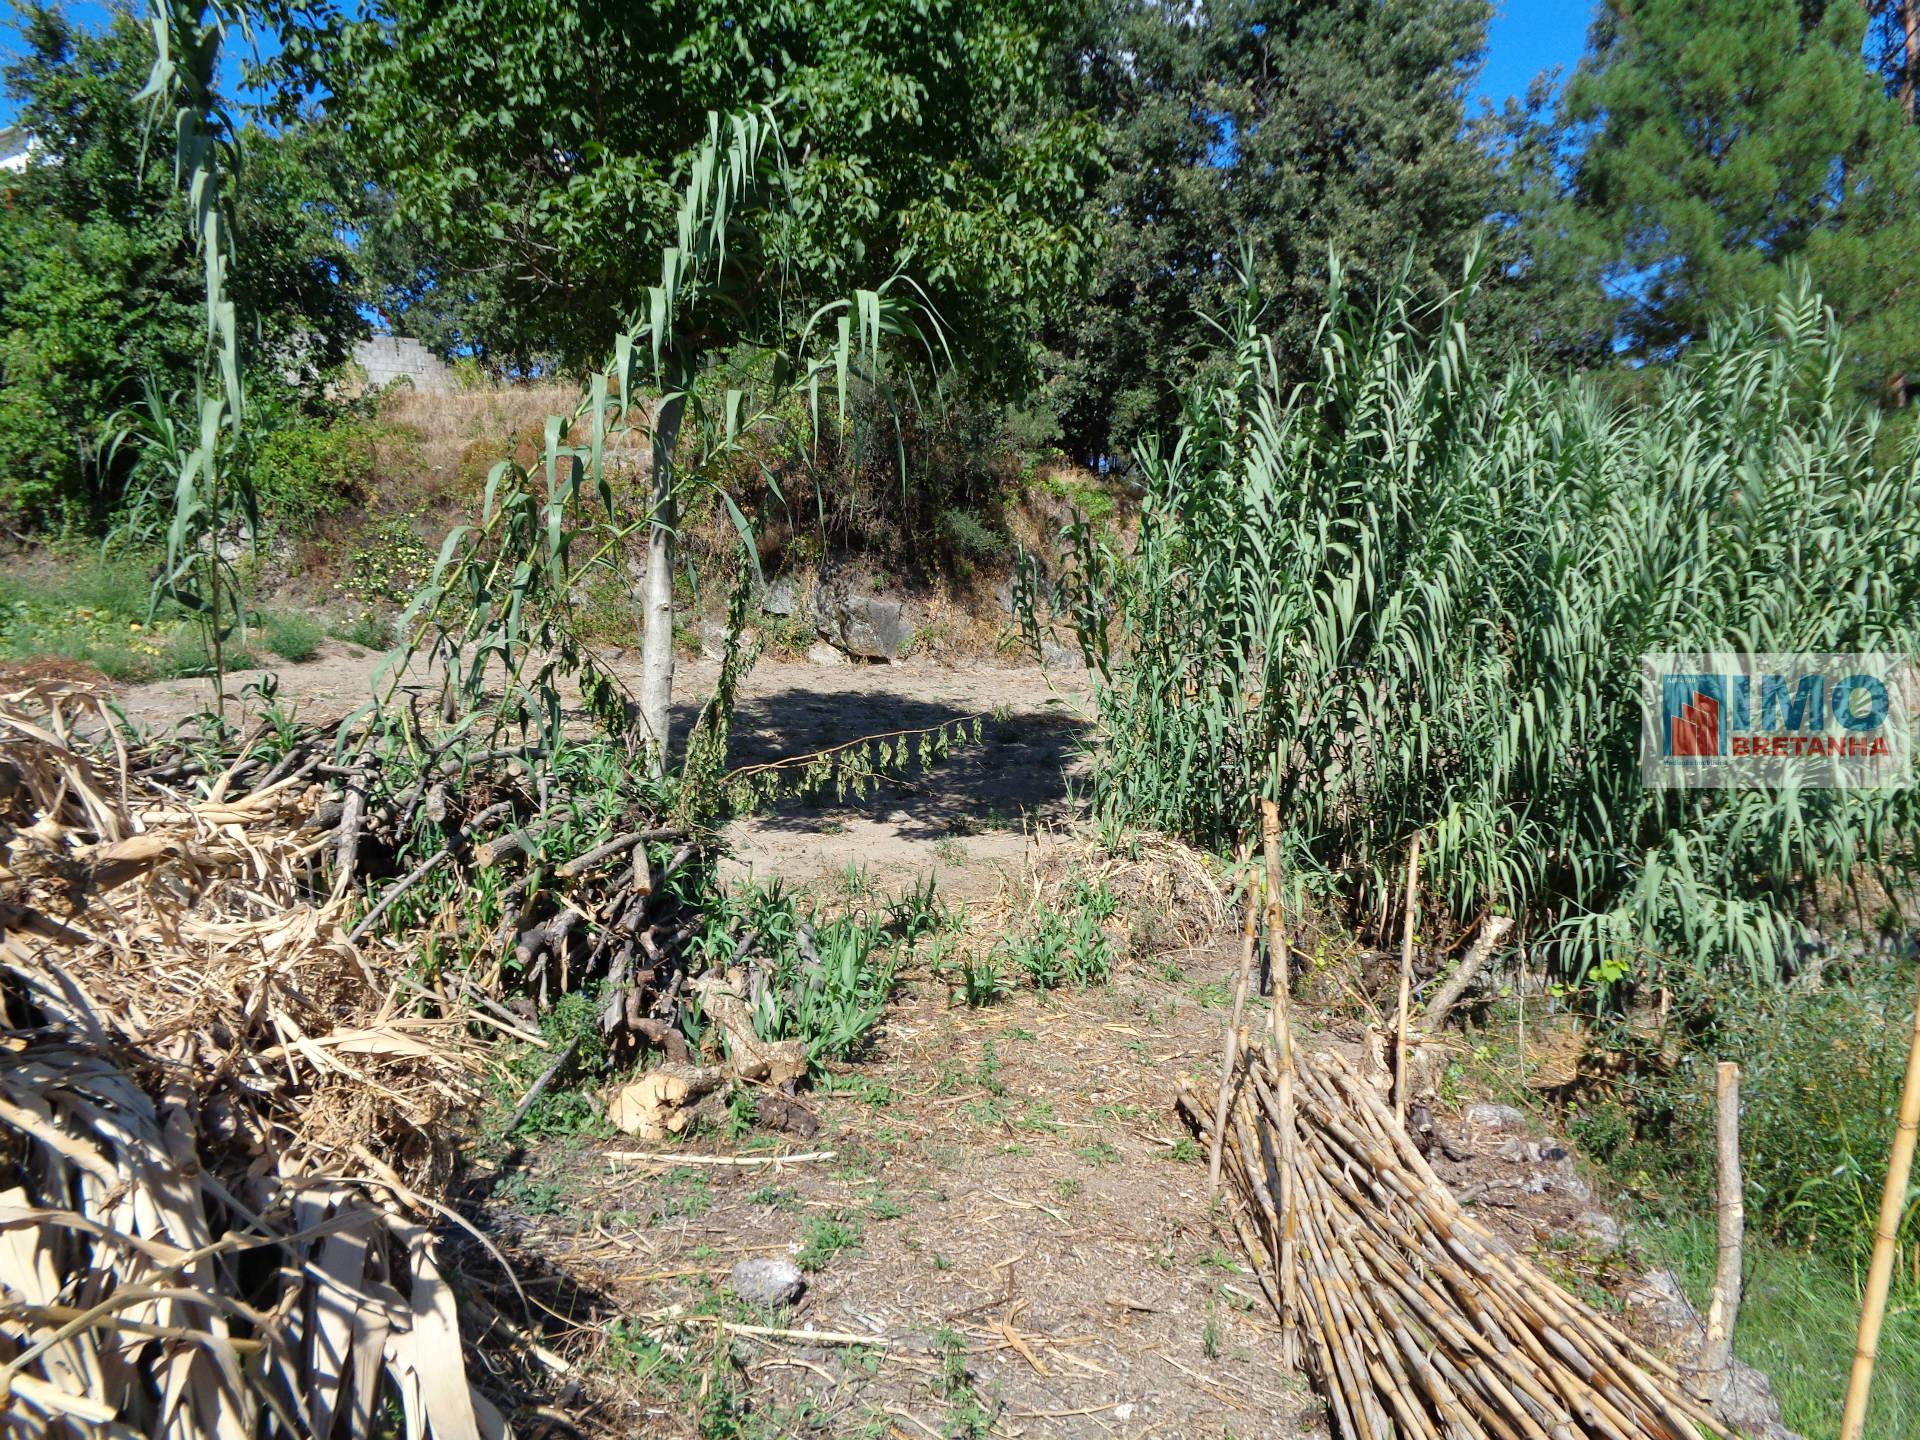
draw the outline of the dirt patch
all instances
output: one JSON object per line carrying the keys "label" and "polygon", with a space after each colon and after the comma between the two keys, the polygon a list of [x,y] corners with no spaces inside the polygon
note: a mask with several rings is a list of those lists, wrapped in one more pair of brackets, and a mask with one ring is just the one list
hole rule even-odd
{"label": "dirt patch", "polygon": [[[777,1166],[698,1166],[691,1156],[740,1157],[740,1145],[691,1143],[665,1160],[623,1160],[631,1141],[538,1154],[513,1194],[541,1193],[549,1211],[531,1224],[512,1202],[490,1201],[485,1212],[536,1264],[576,1274],[610,1313],[663,1331],[710,1299],[737,1258],[791,1254],[813,1269],[805,1296],[773,1325],[873,1338],[874,1347],[738,1336],[732,1357],[770,1434],[1284,1436],[1313,1433],[1320,1405],[1279,1361],[1276,1328],[1241,1257],[1224,1248],[1210,1221],[1205,1163],[1172,1114],[1171,1074],[1212,1065],[1222,1018],[1214,998],[1233,961],[1221,950],[1170,955],[1095,989],[1021,995],[983,1011],[951,1005],[945,989],[921,977],[904,988],[873,1054],[812,1097],[824,1125],[805,1151],[830,1157]],[[686,1416],[612,1390],[601,1421],[621,1434],[691,1434]],[[582,1360],[607,1349],[599,1314],[579,1314]]]}
{"label": "dirt patch", "polygon": [[[896,888],[933,873],[946,893],[969,898],[994,893],[999,875],[1019,861],[1028,831],[1064,818],[1078,737],[1083,733],[1084,677],[1075,673],[978,663],[952,667],[919,659],[887,664],[819,665],[762,659],[741,689],[730,760],[737,766],[804,754],[863,737],[980,718],[982,737],[921,777],[881,781],[867,798],[785,803],[727,827],[732,874],[804,884],[855,870],[880,885]],[[280,702],[308,715],[345,714],[368,701],[383,654],[330,639],[312,663],[229,676],[229,694],[276,674]],[[128,715],[159,730],[209,709],[213,690],[205,680],[179,679],[132,688],[124,700]],[[718,671],[713,661],[681,660],[676,672],[676,734],[683,738]],[[638,665],[616,655],[610,666],[617,678],[636,684]]]}

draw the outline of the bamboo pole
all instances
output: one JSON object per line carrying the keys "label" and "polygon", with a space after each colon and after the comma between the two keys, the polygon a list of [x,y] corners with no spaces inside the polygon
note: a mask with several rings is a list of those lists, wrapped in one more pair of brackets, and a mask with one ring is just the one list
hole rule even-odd
{"label": "bamboo pole", "polygon": [[1920,1123],[1920,1002],[1917,1002],[1896,1128],[1878,1219],[1863,1307],[1842,1416],[1840,1440],[1859,1440],[1864,1428],[1871,1382],[1888,1298],[1899,1224],[1902,1217]]}
{"label": "bamboo pole", "polygon": [[1393,1086],[1394,1113],[1397,1123],[1404,1126],[1407,1097],[1407,1070],[1409,1038],[1413,947],[1417,901],[1418,863],[1421,837],[1416,833],[1413,838],[1408,858],[1402,952],[1397,1018],[1397,1036]]}
{"label": "bamboo pole", "polygon": [[1275,801],[1261,801],[1261,819],[1267,899],[1267,941],[1273,987],[1271,1025],[1278,1066],[1279,1134],[1281,1185],[1280,1277],[1283,1359],[1290,1367],[1299,1363],[1296,1261],[1297,1223],[1295,1185],[1294,1063],[1290,1016],[1291,965],[1286,930],[1280,854],[1279,818]]}
{"label": "bamboo pole", "polygon": [[1702,1355],[1701,1397],[1715,1400],[1724,1389],[1732,1357],[1732,1345],[1741,1298],[1744,1211],[1739,1136],[1740,1102],[1739,1097],[1740,1069],[1734,1062],[1719,1062],[1716,1076],[1717,1263]]}
{"label": "bamboo pole", "polygon": [[1258,930],[1259,879],[1257,873],[1249,867],[1250,848],[1243,844],[1240,858],[1247,875],[1243,927],[1243,948],[1232,1010],[1225,1039],[1224,1056],[1215,1110],[1212,1145],[1209,1161],[1209,1197],[1218,1196],[1222,1158],[1221,1147],[1237,1053],[1237,1045]]}

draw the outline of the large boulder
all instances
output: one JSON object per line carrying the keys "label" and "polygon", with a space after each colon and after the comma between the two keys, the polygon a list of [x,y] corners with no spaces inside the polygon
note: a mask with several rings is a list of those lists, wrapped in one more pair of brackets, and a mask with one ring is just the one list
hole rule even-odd
{"label": "large boulder", "polygon": [[759,607],[763,614],[779,617],[793,616],[799,608],[798,587],[790,576],[778,576],[768,581],[760,596]]}
{"label": "large boulder", "polygon": [[828,638],[848,654],[865,659],[890,660],[896,658],[912,637],[901,602],[850,593],[834,596],[825,629]]}

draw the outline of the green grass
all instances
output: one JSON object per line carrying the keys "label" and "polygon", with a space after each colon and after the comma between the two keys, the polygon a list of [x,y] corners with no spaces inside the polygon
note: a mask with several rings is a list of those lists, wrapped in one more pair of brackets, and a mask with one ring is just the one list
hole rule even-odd
{"label": "green grass", "polygon": [[[203,637],[172,604],[162,600],[156,608],[149,575],[158,563],[136,554],[59,566],[29,578],[0,578],[0,659],[17,662],[53,657],[93,665],[116,682],[133,683],[208,673],[212,661]],[[296,664],[314,656],[324,633],[318,623],[298,614],[267,614],[241,635],[230,636],[222,652],[227,671],[255,668],[264,652]]]}
{"label": "green grass", "polygon": [[0,578],[0,658],[19,662],[50,656],[94,665],[113,680],[135,683],[182,672],[173,639],[178,616],[164,611],[157,619],[150,611],[151,593],[145,564],[131,558],[115,561],[77,564],[29,579]]}
{"label": "green grass", "polygon": [[[1735,1338],[1736,1356],[1769,1375],[1787,1427],[1812,1439],[1835,1434],[1856,1335],[1860,1302],[1852,1273],[1815,1255],[1748,1241],[1746,1286]],[[1920,1290],[1894,1294],[1881,1340],[1866,1431],[1867,1440],[1897,1440],[1920,1433]],[[1636,1230],[1635,1237],[1656,1261],[1672,1269],[1695,1304],[1704,1312],[1712,1287],[1716,1243],[1712,1221],[1701,1219],[1675,1225]]]}

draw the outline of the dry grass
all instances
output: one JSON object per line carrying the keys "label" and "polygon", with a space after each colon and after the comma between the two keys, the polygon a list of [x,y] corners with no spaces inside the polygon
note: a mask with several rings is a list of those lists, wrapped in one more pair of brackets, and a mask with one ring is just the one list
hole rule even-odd
{"label": "dry grass", "polygon": [[[0,985],[10,1057],[0,1077],[0,1392],[12,1395],[9,1434],[68,1434],[70,1422],[115,1423],[119,1435],[288,1434],[368,1433],[390,1397],[404,1412],[407,1434],[499,1435],[502,1420],[467,1384],[452,1295],[440,1278],[423,1218],[439,1208],[423,1194],[446,1174],[445,1121],[471,1094],[457,1015],[418,1018],[403,998],[403,976],[376,971],[345,938],[346,901],[313,901],[296,877],[315,840],[299,830],[313,797],[297,779],[230,801],[224,776],[193,800],[145,777],[116,741],[85,739],[56,706],[43,721],[0,707],[0,820],[7,841],[0,879]],[[87,714],[90,734],[107,733],[98,712]]]}
{"label": "dry grass", "polygon": [[579,387],[571,384],[534,384],[471,390],[429,391],[399,388],[382,398],[381,418],[415,432],[427,446],[458,445],[477,439],[505,439],[511,436],[542,436],[547,415],[571,415],[580,398]]}

